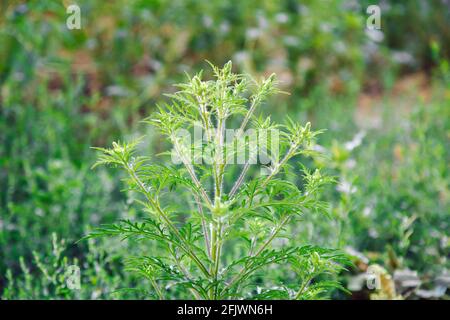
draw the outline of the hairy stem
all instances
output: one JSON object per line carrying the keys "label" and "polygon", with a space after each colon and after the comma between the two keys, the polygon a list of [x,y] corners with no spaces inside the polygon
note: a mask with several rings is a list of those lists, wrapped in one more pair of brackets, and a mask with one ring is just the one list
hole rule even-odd
{"label": "hairy stem", "polygon": [[304,281],[303,282],[301,286],[297,292],[294,298],[296,300],[298,300],[301,295],[304,291],[310,282],[312,278],[312,276],[310,276]]}
{"label": "hairy stem", "polygon": [[194,193],[194,197],[198,207],[199,213],[201,217],[202,230],[204,237],[205,244],[206,248],[209,258],[211,258],[211,250],[208,232],[208,228],[206,224],[206,219],[204,215],[202,206],[197,195],[195,194]]}
{"label": "hairy stem", "polygon": [[[249,120],[253,114],[258,104],[257,99],[253,99],[252,103],[247,113],[242,122],[240,127],[237,132],[233,140],[233,145],[236,140],[240,139],[246,127]],[[246,174],[249,168],[250,164],[250,159],[248,159],[245,164],[239,176],[239,177],[233,186],[232,189],[229,194],[229,198],[231,199],[237,191],[244,180]],[[226,164],[225,162],[224,169],[225,169]]]}
{"label": "hairy stem", "polygon": [[154,279],[151,279],[150,281],[158,296],[159,300],[164,300],[164,297],[162,293],[161,289],[157,283]]}
{"label": "hairy stem", "polygon": [[[220,262],[220,258],[222,246],[222,238],[221,240],[222,235],[221,234],[222,230],[222,226],[220,221],[219,220],[218,229],[218,237],[216,247],[216,256],[214,266],[214,273],[213,271],[214,277],[214,279],[217,283],[218,277],[218,273]],[[217,299],[218,288],[218,284],[216,284],[214,291],[214,298]]]}
{"label": "hairy stem", "polygon": [[[177,255],[175,250],[174,250],[173,246],[170,246],[170,251],[173,257],[176,264],[185,277],[188,281],[192,282],[191,277],[188,272],[181,264],[180,260]],[[200,301],[201,297],[198,291],[194,288],[189,288],[190,291],[198,301],[199,299]]]}
{"label": "hairy stem", "polygon": [[233,186],[229,194],[229,195],[230,200],[235,194],[236,193],[243,182],[246,174],[250,166],[250,160],[247,160],[240,174],[240,175]]}
{"label": "hairy stem", "polygon": [[259,99],[254,98],[252,101],[251,105],[243,120],[239,129],[236,135],[236,139],[239,139],[242,135],[246,127],[248,122],[252,116],[254,112],[260,101]]}
{"label": "hairy stem", "polygon": [[124,163],[127,170],[129,174],[137,185],[138,185],[142,192],[153,208],[159,215],[164,221],[169,228],[174,234],[182,244],[181,248],[189,255],[194,262],[199,268],[206,277],[210,275],[208,271],[200,260],[192,250],[189,245],[186,241],[181,235],[178,230],[173,224],[169,218],[164,212],[156,201],[152,198],[147,189],[143,183],[136,174],[134,170],[126,163]]}
{"label": "hairy stem", "polygon": [[[300,146],[300,143],[294,143],[289,149],[283,159],[272,168],[270,175],[265,179],[261,187],[264,187],[279,171],[286,163],[295,153]],[[234,196],[239,189],[243,182],[246,174],[250,166],[250,159],[248,159],[245,164],[238,178],[232,188],[229,194],[230,200]],[[238,133],[239,135],[242,131],[240,128]]]}
{"label": "hairy stem", "polygon": [[224,140],[226,116],[224,115],[218,114],[217,120],[216,141],[216,146],[217,146],[213,168],[214,174],[214,196],[214,208],[212,211],[213,218],[211,243],[212,257],[211,273],[212,279],[217,284],[211,290],[210,295],[213,300],[217,298],[218,285],[217,283],[218,275],[218,271],[220,263],[220,257],[222,242],[221,235],[222,227],[219,215],[220,215],[223,184],[224,168]]}
{"label": "hairy stem", "polygon": [[[290,216],[286,216],[281,222],[280,225],[276,227],[269,237],[261,246],[256,252],[255,254],[250,257],[254,258],[260,255],[264,250],[275,238],[282,229],[290,219]],[[223,292],[229,288],[230,288],[242,278],[246,273],[248,269],[248,267],[243,267],[239,273],[234,277],[222,292]]]}
{"label": "hairy stem", "polygon": [[261,188],[264,188],[267,184],[274,176],[278,174],[279,170],[285,165],[290,158],[294,156],[296,152],[300,145],[301,144],[297,143],[292,145],[281,161],[275,165],[271,171],[271,172],[266,178],[261,185]]}
{"label": "hairy stem", "polygon": [[210,199],[202,185],[198,179],[195,173],[195,171],[192,165],[189,161],[184,155],[181,151],[181,149],[178,143],[179,142],[174,139],[173,138],[173,143],[176,151],[178,155],[181,159],[191,178],[191,179],[197,188],[200,192],[200,194],[205,203],[210,207],[212,207],[212,203]]}

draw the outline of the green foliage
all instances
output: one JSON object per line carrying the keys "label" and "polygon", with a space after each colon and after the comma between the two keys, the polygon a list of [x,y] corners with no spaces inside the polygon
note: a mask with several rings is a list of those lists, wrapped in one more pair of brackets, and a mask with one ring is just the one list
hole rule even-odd
{"label": "green foliage", "polygon": [[[265,89],[279,88],[292,94],[273,96],[270,90],[257,90],[262,84],[248,77],[237,79],[242,95],[227,91],[227,100],[235,106],[226,126],[237,128],[253,101],[269,116],[251,116],[245,127],[288,130],[277,125],[291,119],[328,130],[312,145],[299,168],[293,157],[277,174],[275,183],[268,182],[268,196],[259,190],[260,176],[272,167],[249,166],[240,180],[242,167],[227,164],[223,181],[223,202],[229,202],[231,192],[235,201],[229,204],[234,211],[248,197],[276,197],[271,206],[241,208],[239,213],[252,219],[236,221],[237,229],[244,228],[242,241],[232,242],[242,234],[236,231],[223,246],[221,270],[240,257],[245,257],[253,242],[260,242],[272,211],[281,212],[298,199],[298,190],[304,191],[317,166],[324,173],[334,175],[338,184],[327,184],[310,203],[327,215],[305,214],[286,225],[279,235],[289,234],[289,240],[303,247],[307,245],[338,248],[351,247],[392,274],[401,267],[418,271],[425,286],[433,288],[436,278],[448,275],[448,149],[449,14],[446,1],[401,0],[380,2],[382,29],[372,34],[365,30],[367,1],[315,0],[289,1],[165,1],[76,1],[81,8],[82,30],[67,30],[65,1],[0,1],[0,294],[7,299],[112,298],[158,298],[157,292],[124,268],[145,270],[145,258],[138,262],[129,257],[162,257],[157,271],[173,264],[163,257],[167,250],[159,245],[161,229],[165,234],[168,227],[141,210],[137,185],[127,185],[132,189],[122,193],[117,182],[123,173],[98,167],[95,175],[89,169],[95,158],[89,146],[103,146],[118,139],[131,140],[130,132],[146,135],[134,156],[161,153],[168,145],[151,129],[136,128],[136,123],[160,105],[163,111],[188,104],[189,96],[172,95],[184,72],[194,74],[206,66],[205,59],[220,64],[233,58],[235,71],[249,73],[256,79],[276,72],[279,82],[275,87],[269,77]],[[183,235],[196,238],[199,221],[197,200],[204,202],[187,169],[160,163],[153,155],[151,164],[145,159],[143,176]],[[246,298],[292,297],[304,281],[288,260],[279,264],[266,265],[245,282]],[[81,291],[67,290],[63,278],[64,260],[81,268]],[[107,233],[128,236],[76,242],[94,226],[119,221],[117,230],[110,224]],[[167,298],[192,297],[189,287],[173,274],[180,286],[163,287]],[[412,71],[418,71],[425,81],[418,88],[407,83],[407,89],[391,91]],[[201,79],[210,79],[217,70],[208,68],[191,90],[206,90],[212,94],[219,89]],[[193,165],[205,190],[214,190],[214,173]],[[274,253],[282,260],[282,249],[290,249],[284,237],[272,241]],[[64,241],[58,261],[52,249],[53,234]],[[284,151],[268,150],[273,158],[282,160],[288,146],[288,136],[283,136]],[[168,116],[167,120],[193,131],[197,125]],[[347,146],[364,129],[361,145],[349,151]],[[345,298],[330,287],[319,295]],[[354,117],[361,112],[369,112],[365,122]],[[344,283],[350,273],[342,272],[338,278]],[[383,114],[375,128],[365,128]],[[170,105],[161,93],[169,91]],[[200,249],[205,251],[202,240],[195,240]],[[223,147],[236,157],[230,144]],[[207,219],[211,208],[204,208]],[[196,282],[197,288],[209,285]],[[180,228],[188,222],[191,228]],[[154,241],[141,241],[153,236]],[[146,233],[147,223],[152,233]]]}
{"label": "green foliage", "polygon": [[[294,157],[309,151],[318,132],[310,131],[310,124],[302,126],[289,119],[286,125],[281,125],[280,143],[283,154],[267,152],[271,160],[267,175],[253,178],[245,182],[245,175],[250,163],[245,164],[229,193],[223,180],[227,173],[227,167],[233,164],[230,158],[224,155],[227,144],[241,143],[247,147],[243,133],[259,105],[269,94],[276,92],[274,75],[251,87],[245,76],[232,73],[230,61],[221,69],[213,66],[215,80],[202,80],[201,73],[179,85],[180,91],[171,95],[173,103],[160,107],[157,114],[145,121],[157,126],[173,145],[175,152],[184,164],[182,168],[159,165],[155,168],[145,157],[136,156],[137,141],[129,143],[113,143],[112,149],[96,148],[102,153],[94,166],[109,165],[123,168],[129,177],[126,181],[129,188],[142,196],[137,200],[149,216],[141,222],[124,221],[120,224],[98,229],[87,237],[96,237],[104,235],[142,240],[157,241],[162,249],[151,256],[138,256],[128,261],[129,268],[151,281],[156,297],[165,298],[163,287],[176,285],[182,298],[192,293],[191,298],[215,299],[232,298],[299,298],[318,297],[326,286],[319,282],[310,285],[312,280],[326,273],[335,274],[343,268],[339,263],[346,260],[342,255],[319,248],[299,246],[294,243],[272,247],[274,241],[288,235],[287,226],[308,211],[323,211],[326,207],[318,198],[322,187],[330,179],[321,175],[319,171],[312,173],[305,170],[302,190],[294,183],[279,178],[281,172]],[[285,269],[289,264],[299,275],[296,286],[284,281],[280,282],[283,289],[262,288],[259,295],[253,296],[249,288],[255,275],[274,264],[278,264]],[[190,154],[195,142],[183,143],[176,133],[179,128],[190,128],[200,124],[205,132],[206,140],[205,148],[211,147],[212,164],[192,163]],[[231,142],[225,141],[225,121],[231,122],[236,115],[242,118],[241,125]],[[182,199],[187,194],[189,199],[173,203],[166,201],[167,193],[175,192]],[[223,252],[223,248],[243,248],[232,254]],[[197,204],[194,209],[188,210],[185,201]]]}
{"label": "green foliage", "polygon": [[416,290],[422,288],[435,289],[437,279],[446,275],[450,266],[448,259],[450,247],[448,240],[449,221],[449,173],[448,161],[450,157],[448,145],[449,127],[448,90],[440,86],[432,89],[432,98],[426,102],[421,99],[413,98],[407,107],[400,106],[400,101],[393,99],[382,102],[386,112],[381,118],[383,123],[374,128],[358,129],[346,123],[345,115],[335,115],[340,124],[335,130],[342,138],[344,129],[349,135],[344,141],[339,141],[333,136],[319,142],[330,147],[325,151],[327,156],[315,159],[315,165],[333,168],[332,173],[337,176],[339,183],[337,188],[327,189],[324,196],[332,205],[329,211],[334,220],[328,225],[322,224],[313,217],[305,222],[298,236],[323,245],[350,249],[354,253],[356,249],[360,256],[354,258],[362,263],[360,272],[364,272],[364,266],[375,264],[383,265],[389,274],[394,274],[396,270],[414,270],[422,282],[420,286],[409,288],[409,296],[414,297]]}
{"label": "green foliage", "polygon": [[[71,257],[74,254],[70,252],[71,247],[67,245],[66,240],[59,240],[53,232],[51,246],[39,251],[33,251],[33,258],[28,263],[23,256],[19,258],[21,274],[14,274],[10,268],[6,272],[7,285],[3,289],[1,295],[2,299],[108,299],[119,298],[124,299],[145,297],[150,294],[137,281],[135,290],[125,290],[122,286],[123,281],[132,284],[138,279],[125,275],[122,271],[123,266],[113,254],[105,252],[100,243],[94,243],[91,239],[87,244],[82,261]],[[72,273],[70,268],[77,268],[81,273]],[[76,281],[76,287],[70,285],[71,281]],[[111,241],[108,248],[111,252]],[[72,276],[80,277],[72,280]]]}
{"label": "green foliage", "polygon": [[[355,180],[354,211],[349,220],[353,240],[358,247],[379,252],[389,252],[390,247],[396,255],[391,264],[399,268],[411,268],[422,272],[441,273],[450,265],[447,259],[450,248],[447,237],[449,228],[448,210],[450,198],[448,161],[450,157],[449,150],[445,143],[448,138],[449,118],[448,99],[441,101],[433,101],[425,107],[412,110],[411,114],[402,120],[395,117],[392,121],[385,120],[385,131],[380,133],[370,132],[370,142],[359,148],[355,154],[356,161],[365,163],[365,167],[360,167],[349,175],[349,180]],[[362,238],[361,234],[367,234],[370,240]],[[398,121],[403,121],[403,126],[397,126]],[[442,94],[436,90],[435,94]]]}
{"label": "green foliage", "polygon": [[[447,31],[449,26],[450,16],[447,1],[439,1],[431,2],[416,0],[397,0],[399,1],[385,2],[380,3],[382,19],[382,29],[386,41],[394,52],[402,54],[393,54],[392,59],[397,61],[405,69],[417,69],[435,62],[432,58],[431,46],[433,42],[440,43],[447,59],[450,53],[450,35]],[[365,0],[360,2],[363,8],[375,3]],[[414,24],[407,23],[415,20]]]}

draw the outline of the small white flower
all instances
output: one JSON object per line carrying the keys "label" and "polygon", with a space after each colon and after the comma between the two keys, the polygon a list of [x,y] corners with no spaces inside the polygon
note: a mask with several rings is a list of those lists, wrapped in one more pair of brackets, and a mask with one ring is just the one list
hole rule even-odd
{"label": "small white flower", "polygon": [[246,33],[246,37],[252,40],[260,37],[262,33],[260,29],[258,28],[249,28]]}
{"label": "small white flower", "polygon": [[340,192],[343,193],[348,194],[352,194],[356,192],[357,190],[357,188],[347,181],[343,180],[338,185],[336,189]]}
{"label": "small white flower", "polygon": [[345,150],[351,151],[357,147],[361,145],[363,139],[366,133],[364,131],[360,131],[354,136],[352,140],[345,143],[344,146],[347,149]]}
{"label": "small white flower", "polygon": [[370,216],[372,212],[372,207],[368,206],[366,206],[363,210],[363,215],[366,217]]}
{"label": "small white flower", "polygon": [[206,15],[202,17],[202,20],[204,27],[209,28],[213,25],[213,19],[209,16]]}
{"label": "small white flower", "polygon": [[276,13],[275,19],[278,23],[283,24],[288,22],[289,18],[289,17],[286,13],[282,12],[281,12],[277,14]]}
{"label": "small white flower", "polygon": [[220,24],[219,28],[222,34],[227,34],[230,30],[230,24],[226,21]]}
{"label": "small white flower", "polygon": [[369,39],[375,42],[379,43],[383,41],[384,39],[384,34],[382,31],[375,29],[366,29],[366,34]]}
{"label": "small white flower", "polygon": [[392,55],[392,59],[396,62],[400,64],[410,65],[414,64],[415,60],[413,56],[409,53],[404,51],[394,51]]}

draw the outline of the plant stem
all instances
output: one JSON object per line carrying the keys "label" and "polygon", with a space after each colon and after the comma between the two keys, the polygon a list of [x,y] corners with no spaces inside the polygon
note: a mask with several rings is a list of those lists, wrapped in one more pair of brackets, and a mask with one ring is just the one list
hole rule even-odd
{"label": "plant stem", "polygon": [[181,235],[178,230],[173,224],[172,222],[163,211],[160,207],[158,203],[153,199],[144,185],[132,168],[129,167],[128,163],[124,162],[126,168],[129,174],[140,188],[153,208],[158,213],[178,239],[182,244],[181,248],[186,252],[197,265],[204,274],[209,277],[209,273],[208,271],[196,255],[189,246],[189,245],[186,241]]}
{"label": "plant stem", "polygon": [[[260,255],[263,251],[273,240],[279,232],[289,220],[291,216],[286,216],[282,221],[278,227],[273,231],[271,235],[266,241],[257,251],[253,256],[250,257],[254,258]],[[244,276],[248,268],[247,267],[243,267],[239,273],[234,277],[222,292],[229,288],[237,282],[243,276]]]}
{"label": "plant stem", "polygon": [[239,139],[240,137],[243,133],[247,124],[254,112],[258,104],[259,100],[255,98],[254,98],[248,111],[242,122],[240,127],[236,135],[236,139]]}
{"label": "plant stem", "polygon": [[196,201],[201,218],[202,228],[203,233],[205,242],[206,249],[208,254],[209,258],[211,258],[211,251],[210,244],[209,240],[208,229],[206,225],[206,220],[203,211],[202,206],[197,195],[195,193],[194,195],[195,201]]}
{"label": "plant stem", "polygon": [[[233,144],[234,146],[234,141],[239,139],[242,135],[248,122],[252,115],[257,105],[256,100],[257,99],[253,99],[251,106],[243,120],[240,127],[233,140]],[[242,183],[249,168],[250,164],[250,159],[248,159],[245,164],[238,179],[233,186],[231,192],[230,190],[229,198],[231,199],[237,191]],[[227,164],[225,164],[224,169],[226,165]]]}
{"label": "plant stem", "polygon": [[216,284],[210,293],[211,299],[217,299],[218,283],[217,285],[218,271],[220,263],[220,257],[222,242],[221,236],[222,226],[220,219],[221,211],[221,201],[223,185],[224,165],[224,145],[225,123],[226,121],[225,116],[218,115],[216,135],[216,144],[217,148],[216,151],[213,172],[214,170],[214,183],[215,187],[214,194],[214,207],[212,211],[213,220],[212,227],[211,247],[212,259],[211,271],[210,271],[212,279]]}
{"label": "plant stem", "polygon": [[236,181],[231,190],[229,194],[229,198],[231,199],[235,194],[238,190],[244,180],[246,174],[250,166],[250,160],[247,160],[243,168],[239,177]]}
{"label": "plant stem", "polygon": [[210,140],[211,142],[211,121],[209,116],[208,118],[208,114],[206,105],[197,99],[199,104],[199,110],[200,116],[202,120],[203,124],[203,126],[206,130],[206,135],[208,143]]}
{"label": "plant stem", "polygon": [[[210,273],[211,275],[211,280],[214,281],[216,280],[215,270],[215,266],[217,257],[217,230],[215,225],[213,223],[212,228],[211,244],[212,250],[212,261]],[[210,292],[210,299],[214,299],[215,288],[211,287]]]}
{"label": "plant stem", "polygon": [[300,296],[311,280],[312,278],[312,276],[309,276],[302,284],[302,285],[296,294],[294,298],[296,300],[298,300]]}
{"label": "plant stem", "polygon": [[299,144],[295,144],[290,147],[288,151],[280,162],[275,165],[271,172],[269,176],[266,177],[266,178],[261,185],[261,188],[264,188],[267,184],[279,171],[285,164],[295,153],[300,145]]}
{"label": "plant stem", "polygon": [[217,121],[216,147],[217,146],[215,157],[214,166],[215,176],[214,174],[215,184],[215,197],[214,201],[220,200],[222,195],[223,178],[224,170],[224,145],[225,123],[226,119],[219,117]]}
{"label": "plant stem", "polygon": [[[281,167],[294,155],[300,144],[293,144],[290,148],[286,154],[283,158],[274,168],[271,173],[262,183],[260,187],[264,188],[267,184],[278,172]],[[257,251],[252,257],[257,257],[273,240],[279,232],[289,220],[290,216],[286,216],[280,224],[266,241]],[[224,290],[231,287],[235,283],[243,276],[245,275],[247,268],[243,267],[239,273],[234,277]],[[243,175],[245,175],[246,169],[241,174],[243,180]],[[236,190],[239,188],[239,184],[236,188]],[[234,191],[233,195],[234,195],[236,191]],[[241,179],[241,177],[237,180]]]}
{"label": "plant stem", "polygon": [[278,227],[274,230],[271,235],[266,241],[258,250],[253,257],[257,257],[273,240],[288,221],[290,218],[290,216],[286,216],[282,221]]}
{"label": "plant stem", "polygon": [[151,279],[150,281],[158,296],[159,300],[164,300],[164,297],[160,288],[157,283],[154,279]]}
{"label": "plant stem", "polygon": [[[192,282],[191,278],[187,270],[182,266],[178,257],[173,247],[171,245],[170,247],[170,251],[173,257],[176,264],[187,280]],[[195,289],[193,288],[189,288],[189,289],[196,299],[199,300],[201,299],[199,292]]]}
{"label": "plant stem", "polygon": [[[270,175],[266,178],[261,186],[262,187],[264,187],[278,172],[281,167],[293,156],[300,145],[301,144],[295,144],[290,147],[290,148],[286,154],[283,158],[272,170]],[[246,174],[250,166],[250,159],[248,159],[245,164],[238,178],[232,188],[232,189],[229,194],[229,198],[231,199],[236,193],[239,189],[244,180]]]}
{"label": "plant stem", "polygon": [[221,223],[219,220],[218,229],[218,233],[216,249],[217,250],[216,255],[215,263],[214,268],[214,276],[216,283],[215,289],[214,292],[214,298],[217,299],[218,283],[217,285],[218,276],[218,272],[220,263],[220,259],[222,243],[221,237],[222,227]]}
{"label": "plant stem", "polygon": [[200,192],[200,194],[205,202],[209,207],[212,207],[212,203],[210,199],[197,177],[194,169],[192,166],[181,151],[178,142],[174,139],[173,138],[173,143],[176,151],[178,155],[181,159],[189,174],[193,182]]}

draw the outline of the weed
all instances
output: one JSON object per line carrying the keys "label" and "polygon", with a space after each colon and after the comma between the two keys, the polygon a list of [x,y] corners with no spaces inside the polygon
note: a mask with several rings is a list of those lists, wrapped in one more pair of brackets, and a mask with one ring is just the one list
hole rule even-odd
{"label": "weed", "polygon": [[[319,200],[321,188],[332,180],[317,171],[303,170],[303,187],[281,178],[283,172],[289,168],[289,162],[299,155],[312,153],[312,146],[319,131],[312,131],[308,122],[304,127],[289,119],[286,125],[273,124],[269,118],[255,118],[255,111],[268,95],[278,92],[274,75],[258,83],[232,71],[230,61],[222,69],[212,66],[215,80],[204,81],[201,72],[178,86],[181,90],[171,95],[172,103],[161,106],[156,114],[144,121],[157,126],[172,144],[176,155],[181,160],[183,167],[148,162],[149,158],[135,155],[139,140],[128,143],[114,142],[111,149],[98,148],[102,153],[94,166],[109,165],[123,168],[128,176],[126,180],[128,188],[140,194],[142,198],[136,199],[148,214],[142,222],[125,221],[98,229],[87,237],[110,235],[157,242],[161,249],[158,254],[134,257],[128,260],[128,268],[150,280],[156,296],[162,300],[166,297],[164,287],[177,286],[189,291],[194,298],[211,299],[236,298],[289,298],[294,299],[315,297],[321,293],[324,286],[339,286],[334,282],[311,282],[322,273],[337,273],[346,260],[342,254],[334,251],[290,242],[275,246],[274,241],[289,237],[287,226],[308,211],[325,211],[327,205]],[[277,151],[267,148],[264,154],[271,159],[264,175],[248,179],[247,175],[249,164],[248,159],[230,187],[224,183],[235,154],[233,146],[241,144],[247,152],[253,147],[244,133],[248,126],[257,129],[276,129],[280,131]],[[292,283],[279,283],[269,288],[259,288],[256,293],[249,291],[260,272],[274,265],[288,266],[291,273],[297,274]],[[195,149],[195,143],[184,140],[177,134],[180,128],[191,129],[199,124],[205,133],[205,149],[211,150],[211,164],[192,162],[191,151]],[[239,129],[230,142],[225,142],[225,122],[232,123],[233,118],[242,118]],[[176,191],[178,199],[170,198],[170,194]],[[224,254],[225,247],[234,255]],[[187,203],[180,199],[187,195]]]}

